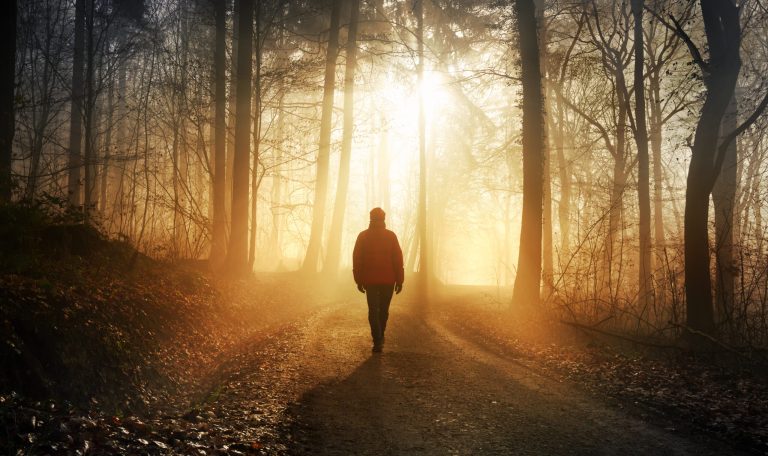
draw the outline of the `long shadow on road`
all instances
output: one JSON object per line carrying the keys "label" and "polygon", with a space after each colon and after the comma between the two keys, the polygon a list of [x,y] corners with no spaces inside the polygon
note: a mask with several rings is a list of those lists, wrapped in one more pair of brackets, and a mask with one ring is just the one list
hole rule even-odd
{"label": "long shadow on road", "polygon": [[[457,341],[457,336],[398,307],[391,318],[384,354],[362,357],[360,329],[353,338],[334,337],[333,334],[353,333],[345,325],[363,324],[362,315],[331,319],[324,329],[330,335],[320,348],[333,346],[337,354],[324,360],[323,353],[306,353],[325,364],[322,368],[333,370],[332,362],[358,362],[357,368],[348,365],[335,369],[348,374],[328,380],[305,393],[291,409],[293,454],[346,455],[454,454],[575,455],[614,454],[628,455],[723,454],[722,445],[666,431],[573,390],[568,386],[540,376],[522,366]],[[338,356],[346,343],[352,356],[346,359]]]}

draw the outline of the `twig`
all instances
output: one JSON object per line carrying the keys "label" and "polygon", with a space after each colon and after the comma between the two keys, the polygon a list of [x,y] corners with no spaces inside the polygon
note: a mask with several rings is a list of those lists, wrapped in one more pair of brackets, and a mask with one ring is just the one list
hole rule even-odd
{"label": "twig", "polygon": [[670,322],[669,324],[676,327],[683,329],[691,334],[704,338],[727,351],[735,354],[747,360],[751,360],[751,357],[730,346],[710,335],[706,333],[692,328],[686,325]]}
{"label": "twig", "polygon": [[684,30],[680,23],[674,16],[670,15],[669,16],[674,25],[673,25],[668,22],[654,10],[646,6],[645,9],[647,11],[659,21],[664,26],[675,33],[687,46],[693,60],[699,67],[703,73],[709,73],[709,65],[702,57],[701,53],[688,34]]}
{"label": "twig", "polygon": [[[613,337],[640,345],[665,349],[675,349],[682,350],[681,346],[661,344],[637,339],[621,334],[605,330],[603,330],[591,325],[587,325],[572,321],[560,320],[560,323],[570,326],[585,330],[596,332],[600,334]],[[597,324],[603,323],[601,321]]]}

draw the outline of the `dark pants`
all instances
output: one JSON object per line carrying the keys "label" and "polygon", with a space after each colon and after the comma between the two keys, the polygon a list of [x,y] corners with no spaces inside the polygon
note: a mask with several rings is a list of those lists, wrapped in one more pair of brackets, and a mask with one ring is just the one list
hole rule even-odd
{"label": "dark pants", "polygon": [[370,325],[374,345],[379,345],[382,343],[389,313],[389,308],[393,293],[394,285],[369,285],[365,287],[368,306],[368,318]]}

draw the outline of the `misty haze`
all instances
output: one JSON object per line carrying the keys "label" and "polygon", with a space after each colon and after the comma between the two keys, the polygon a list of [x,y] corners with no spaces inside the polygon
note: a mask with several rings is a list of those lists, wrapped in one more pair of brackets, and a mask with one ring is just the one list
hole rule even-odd
{"label": "misty haze", "polygon": [[22,0],[1,1],[0,154],[0,453],[11,455],[595,455],[734,455],[768,453],[768,234],[762,213],[768,210],[768,3],[761,0]]}

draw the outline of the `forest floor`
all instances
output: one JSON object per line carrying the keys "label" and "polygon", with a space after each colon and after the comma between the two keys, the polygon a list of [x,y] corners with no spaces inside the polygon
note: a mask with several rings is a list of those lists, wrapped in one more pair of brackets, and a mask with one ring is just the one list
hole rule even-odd
{"label": "forest floor", "polygon": [[[532,336],[519,328],[543,323],[518,320],[488,304],[487,295],[473,290],[436,297],[427,313],[410,288],[394,298],[384,354],[371,354],[365,300],[349,282],[343,292],[294,274],[269,274],[242,281],[219,281],[202,274],[147,262],[142,273],[127,279],[105,273],[95,283],[91,273],[68,279],[67,286],[49,282],[50,276],[31,279],[14,274],[2,275],[3,323],[11,330],[5,341],[24,355],[34,341],[47,342],[45,349],[19,358],[37,368],[46,393],[12,392],[8,378],[0,393],[0,451],[7,454],[373,454],[517,454],[522,455],[623,454],[768,454],[768,388],[763,375],[753,371],[735,372],[694,360],[649,358],[586,339],[564,327],[558,337]],[[108,303],[128,293],[132,311],[121,315]],[[74,391],[55,387],[56,376],[65,374]],[[94,352],[93,341],[119,347],[118,351]],[[17,322],[35,317],[31,330]],[[75,374],[83,365],[92,365],[84,375]],[[63,312],[70,318],[45,321]],[[77,339],[86,355],[77,357]],[[67,353],[44,357],[42,351]],[[89,381],[98,386],[88,395]]]}

